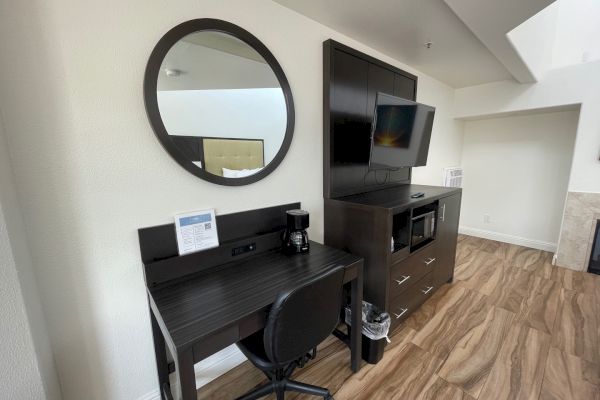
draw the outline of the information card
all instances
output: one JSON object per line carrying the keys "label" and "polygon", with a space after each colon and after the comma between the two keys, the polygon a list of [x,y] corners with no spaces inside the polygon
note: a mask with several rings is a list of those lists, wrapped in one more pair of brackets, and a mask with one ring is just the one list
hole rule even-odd
{"label": "information card", "polygon": [[219,245],[214,208],[209,210],[205,210],[176,215],[175,218],[176,231],[179,254],[183,255],[220,246]]}

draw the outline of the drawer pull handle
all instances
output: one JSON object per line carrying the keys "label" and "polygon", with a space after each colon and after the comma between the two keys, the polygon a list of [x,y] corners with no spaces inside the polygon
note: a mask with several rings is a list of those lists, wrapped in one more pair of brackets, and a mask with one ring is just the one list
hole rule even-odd
{"label": "drawer pull handle", "polygon": [[402,276],[402,280],[396,280],[398,279],[394,280],[398,283],[398,285],[404,284],[403,283],[412,277],[410,276]]}
{"label": "drawer pull handle", "polygon": [[430,258],[426,261],[423,262],[427,265],[427,266],[434,262],[435,260],[436,262],[436,258]]}
{"label": "drawer pull handle", "polygon": [[427,294],[432,290],[433,290],[434,287],[432,286],[433,287],[428,287],[424,290],[421,290],[423,294]]}
{"label": "drawer pull handle", "polygon": [[401,308],[402,312],[398,314],[394,313],[393,314],[397,320],[398,319],[401,318],[408,310],[408,308]]}

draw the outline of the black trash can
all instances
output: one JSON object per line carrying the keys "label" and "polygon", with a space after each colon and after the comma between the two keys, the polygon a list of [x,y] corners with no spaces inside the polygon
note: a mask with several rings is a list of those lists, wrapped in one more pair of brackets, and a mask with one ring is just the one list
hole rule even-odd
{"label": "black trash can", "polygon": [[[391,324],[391,320],[389,314],[380,310],[372,304],[363,301],[362,310],[362,357],[367,363],[376,364],[382,359],[385,347],[389,341],[387,336]],[[351,311],[349,307],[345,308],[345,320],[349,333],[352,328],[350,323],[351,319]]]}
{"label": "black trash can", "polygon": [[362,358],[368,363],[372,364],[376,364],[382,359],[387,341],[384,337],[384,339],[374,340],[369,338],[363,334],[362,337]]}

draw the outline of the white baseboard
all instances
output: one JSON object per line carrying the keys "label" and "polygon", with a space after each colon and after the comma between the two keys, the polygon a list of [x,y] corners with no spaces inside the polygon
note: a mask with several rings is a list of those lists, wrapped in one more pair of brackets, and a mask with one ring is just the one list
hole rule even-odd
{"label": "white baseboard", "polygon": [[156,389],[138,398],[138,400],[161,400],[161,395],[159,389]]}
{"label": "white baseboard", "polygon": [[232,369],[246,360],[246,358],[240,350],[234,344],[203,360],[195,366],[196,387],[199,388],[205,385]]}
{"label": "white baseboard", "polygon": [[557,244],[553,243],[530,239],[512,235],[485,230],[463,226],[459,226],[459,233],[467,235],[503,242],[517,245],[555,253],[557,249]]}
{"label": "white baseboard", "polygon": [[[246,358],[236,346],[232,345],[205,359],[198,363],[194,366],[197,389],[205,385],[232,369],[246,360]],[[159,388],[138,398],[138,400],[161,400]],[[174,379],[175,375],[171,373],[171,385],[174,392],[176,391]]]}

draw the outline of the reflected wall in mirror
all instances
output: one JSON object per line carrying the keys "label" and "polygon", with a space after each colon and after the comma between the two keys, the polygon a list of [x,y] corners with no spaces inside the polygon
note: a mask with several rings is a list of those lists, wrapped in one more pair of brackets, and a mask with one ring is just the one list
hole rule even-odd
{"label": "reflected wall in mirror", "polygon": [[255,182],[275,169],[287,152],[293,131],[294,111],[291,92],[283,71],[269,50],[253,36],[235,25],[220,20],[203,19],[185,22],[167,33],[155,48],[147,67],[145,81],[145,97],[147,112],[156,134],[167,151],[187,170],[211,182],[228,185],[239,185]]}

